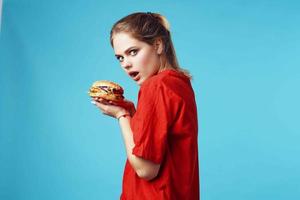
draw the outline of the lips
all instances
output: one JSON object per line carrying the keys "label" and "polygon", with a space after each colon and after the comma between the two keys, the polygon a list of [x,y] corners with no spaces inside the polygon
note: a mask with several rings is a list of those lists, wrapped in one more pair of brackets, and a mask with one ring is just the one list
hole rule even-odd
{"label": "lips", "polygon": [[133,72],[129,72],[129,76],[135,80],[136,81],[140,78],[138,76],[139,72],[135,71],[131,71]]}

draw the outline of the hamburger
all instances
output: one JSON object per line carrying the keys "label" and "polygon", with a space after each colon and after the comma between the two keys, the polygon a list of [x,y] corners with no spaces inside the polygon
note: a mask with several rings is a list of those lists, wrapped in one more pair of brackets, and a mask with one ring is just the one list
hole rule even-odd
{"label": "hamburger", "polygon": [[124,91],[122,87],[116,83],[109,81],[103,80],[99,80],[101,81],[95,81],[92,85],[89,90],[89,95],[92,97],[98,97],[102,98],[106,100],[113,101],[122,101],[124,100],[124,96],[123,95]]}

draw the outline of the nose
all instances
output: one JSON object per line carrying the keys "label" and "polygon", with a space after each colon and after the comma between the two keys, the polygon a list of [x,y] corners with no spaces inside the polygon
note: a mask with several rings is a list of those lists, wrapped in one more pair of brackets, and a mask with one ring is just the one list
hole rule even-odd
{"label": "nose", "polygon": [[128,58],[124,58],[124,59],[121,65],[122,65],[123,68],[127,70],[131,68],[132,67],[132,63],[131,62]]}

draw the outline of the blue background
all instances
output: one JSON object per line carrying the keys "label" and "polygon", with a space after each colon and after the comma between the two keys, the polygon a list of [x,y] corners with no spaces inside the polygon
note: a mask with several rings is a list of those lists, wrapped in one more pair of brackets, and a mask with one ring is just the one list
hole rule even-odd
{"label": "blue background", "polygon": [[259,0],[245,1],[241,0],[181,1],[127,1],[72,0],[4,0],[0,41],[0,82],[1,86],[0,145],[0,199],[7,200],[90,199],[118,199],[120,194],[123,169],[126,156],[121,134],[116,120],[103,115],[90,102],[87,91],[93,81],[103,79],[116,81],[126,89],[125,96],[136,103],[138,88],[135,84],[120,68],[109,42],[109,32],[113,23],[130,12],[143,11],[159,12],[166,16],[170,22],[173,39],[180,64],[194,75],[192,82],[197,98],[199,121],[199,139],[201,195],[201,200],[300,199],[300,147],[299,143],[300,137],[300,96],[299,92],[300,80],[300,5],[299,1],[285,0]]}

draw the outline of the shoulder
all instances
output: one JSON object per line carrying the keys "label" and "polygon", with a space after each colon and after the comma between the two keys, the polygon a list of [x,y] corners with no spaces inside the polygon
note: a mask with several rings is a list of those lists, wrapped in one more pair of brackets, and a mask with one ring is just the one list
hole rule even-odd
{"label": "shoulder", "polygon": [[179,92],[183,89],[191,86],[189,78],[179,72],[178,72],[174,70],[165,70],[151,77],[144,82],[141,87],[141,90],[148,90],[148,89],[152,90],[156,90],[161,89],[175,92]]}

